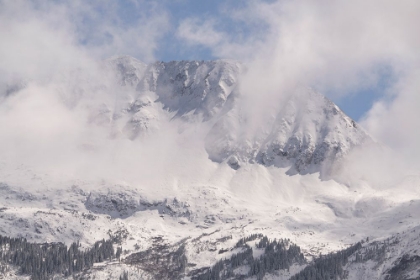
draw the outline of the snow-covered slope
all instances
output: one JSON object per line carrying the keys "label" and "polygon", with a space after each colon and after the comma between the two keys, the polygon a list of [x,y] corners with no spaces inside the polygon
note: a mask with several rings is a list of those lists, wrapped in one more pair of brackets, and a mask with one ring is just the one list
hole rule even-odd
{"label": "snow-covered slope", "polygon": [[[345,267],[349,272],[350,279],[384,279],[388,272],[394,268],[395,274],[416,273],[415,264],[406,268],[398,264],[407,256],[410,261],[417,261],[419,220],[415,214],[420,210],[420,203],[409,199],[420,196],[413,188],[417,183],[394,190],[382,192],[366,189],[351,190],[337,183],[321,181],[314,175],[302,175],[289,176],[284,173],[286,169],[258,167],[243,167],[241,172],[224,165],[225,172],[235,172],[234,177],[222,176],[218,184],[184,186],[185,190],[177,186],[159,190],[139,189],[132,186],[112,185],[105,186],[94,182],[78,182],[79,186],[67,187],[71,183],[63,184],[63,189],[33,190],[2,184],[0,202],[3,206],[0,213],[1,235],[24,237],[33,242],[62,242],[69,243],[79,239],[86,248],[102,238],[117,238],[115,246],[122,246],[124,251],[121,263],[115,261],[96,266],[85,273],[86,279],[105,279],[117,272],[129,271],[132,279],[172,279],[187,278],[203,269],[244,250],[234,246],[241,238],[256,234],[265,234],[271,239],[285,238],[300,246],[308,262],[291,268],[290,272],[280,270],[273,274],[267,273],[265,279],[288,279],[308,264],[320,254],[342,249],[367,237],[372,241],[382,241],[391,238],[390,245],[387,249],[385,259],[369,257],[362,261],[353,256]],[[188,266],[176,278],[156,276],[168,274],[166,257],[180,248],[184,248]],[[263,253],[250,242],[256,258]],[[247,265],[235,273],[246,273]],[[230,181],[235,181],[230,188],[223,186]],[[250,177],[259,178],[257,182],[249,182]],[[364,249],[357,252],[364,255],[368,251]],[[40,182],[33,181],[33,185],[38,186]],[[399,243],[392,242],[397,237]],[[163,260],[155,263],[156,258]],[[403,188],[405,195],[400,194]]]}

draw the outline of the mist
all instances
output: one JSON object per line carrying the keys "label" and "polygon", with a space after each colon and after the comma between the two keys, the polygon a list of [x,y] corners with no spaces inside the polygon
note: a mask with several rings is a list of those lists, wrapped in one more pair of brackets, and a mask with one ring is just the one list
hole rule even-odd
{"label": "mist", "polygon": [[177,26],[171,27],[170,12],[163,6],[145,1],[131,2],[138,11],[134,23],[128,24],[120,13],[122,7],[113,1],[92,1],[51,2],[41,1],[0,1],[0,29],[5,39],[0,42],[0,127],[3,135],[0,140],[0,157],[16,169],[23,163],[28,169],[57,178],[77,178],[89,180],[111,180],[134,185],[160,184],[163,173],[171,182],[176,176],[188,178],[192,168],[196,178],[208,178],[211,171],[199,167],[205,165],[211,170],[215,168],[202,147],[207,128],[195,128],[180,134],[169,114],[156,131],[133,141],[121,135],[121,129],[112,121],[99,124],[92,112],[100,111],[102,105],[117,108],[118,104],[133,99],[137,94],[134,89],[122,88],[118,81],[104,65],[104,60],[114,55],[129,54],[148,64],[160,58],[154,56],[164,35],[171,31],[186,46],[207,48],[215,58],[232,58],[241,61],[246,67],[239,86],[242,97],[241,108],[249,122],[244,133],[252,135],[288,97],[301,88],[311,88],[336,100],[370,87],[379,86],[385,72],[393,81],[370,110],[362,117],[361,124],[374,140],[387,146],[394,152],[388,153],[378,148],[367,152],[356,150],[346,161],[347,175],[340,175],[341,180],[349,182],[349,173],[383,186],[399,180],[382,176],[393,173],[399,178],[419,165],[420,151],[417,144],[420,140],[418,77],[420,70],[419,48],[420,2],[408,0],[402,4],[394,1],[361,1],[341,2],[325,0],[315,3],[311,1],[248,1],[239,9],[228,3],[220,8],[223,15],[247,31],[235,37],[214,18],[186,18]]}
{"label": "mist", "polygon": [[[309,87],[332,99],[336,100],[362,92],[370,94],[368,89],[383,87],[383,78],[389,83],[368,112],[361,119],[361,125],[381,147],[386,145],[386,149],[368,147],[362,152],[358,150],[346,160],[348,175],[373,182],[378,186],[391,185],[408,173],[412,174],[420,164],[419,131],[420,112],[417,108],[419,103],[419,85],[417,79],[420,67],[419,51],[420,41],[417,35],[420,31],[420,3],[416,1],[397,2],[393,1],[326,1],[247,1],[245,7],[238,10],[232,5],[225,5],[222,12],[235,23],[249,31],[248,36],[234,36],[214,19],[204,20],[185,20],[179,28],[178,36],[193,45],[205,46],[217,57],[232,57],[245,62],[248,70],[242,79],[241,90],[247,101],[243,105],[250,118],[254,118],[255,128],[267,120],[261,116],[268,115],[272,107],[279,106],[285,98],[303,87]],[[210,42],[201,39],[203,34],[208,34],[217,39]]]}
{"label": "mist", "polygon": [[[2,176],[4,181],[34,189],[41,187],[53,188],[71,184],[72,180],[99,182],[105,181],[111,184],[127,184],[137,187],[155,186],[167,181],[172,185],[174,174],[185,174],[186,170],[178,163],[204,157],[205,153],[193,133],[184,132],[184,138],[178,137],[177,126],[171,126],[164,118],[160,123],[159,130],[135,141],[129,140],[110,116],[118,111],[122,103],[130,101],[137,95],[135,88],[122,87],[115,72],[108,66],[106,59],[117,54],[130,54],[146,62],[155,61],[154,54],[159,38],[164,35],[168,20],[167,12],[160,5],[143,2],[132,3],[138,11],[134,25],[128,26],[118,12],[123,7],[113,1],[95,1],[87,3],[83,1],[60,2],[40,1],[0,1],[0,29],[5,39],[0,41],[0,90],[0,126],[2,133],[0,141],[0,155],[2,159]],[[114,112],[102,112],[103,108],[114,108]]]}

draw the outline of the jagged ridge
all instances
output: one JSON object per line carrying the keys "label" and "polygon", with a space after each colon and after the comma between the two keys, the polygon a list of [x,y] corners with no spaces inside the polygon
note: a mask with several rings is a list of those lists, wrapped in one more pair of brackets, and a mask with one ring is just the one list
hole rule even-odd
{"label": "jagged ridge", "polygon": [[[247,113],[241,101],[243,95],[240,85],[241,76],[246,70],[242,64],[230,60],[157,62],[146,67],[133,58],[122,57],[113,59],[124,85],[131,84],[137,91],[136,99],[126,106],[124,113],[132,116],[125,126],[125,131],[135,131],[128,136],[134,140],[138,135],[152,127],[156,127],[160,115],[157,108],[162,104],[163,109],[172,113],[171,118],[179,119],[191,125],[195,123],[207,123],[208,131],[205,141],[205,147],[210,159],[216,162],[227,162],[232,168],[237,169],[245,162],[284,167],[291,166],[290,172],[303,174],[320,171],[328,174],[333,162],[344,157],[352,148],[371,140],[367,133],[333,103],[324,96],[308,88],[300,89],[286,95],[275,104],[275,110],[270,112],[271,116],[256,124],[252,122],[253,116]],[[249,128],[251,124],[259,128]]]}

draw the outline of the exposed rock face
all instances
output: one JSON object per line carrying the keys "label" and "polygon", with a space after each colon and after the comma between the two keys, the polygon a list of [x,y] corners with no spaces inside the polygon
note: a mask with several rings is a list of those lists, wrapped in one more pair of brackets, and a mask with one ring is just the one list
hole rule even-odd
{"label": "exposed rock face", "polygon": [[215,116],[224,106],[229,96],[233,91],[237,84],[239,76],[242,70],[242,65],[238,62],[227,60],[220,60],[216,61],[175,61],[166,63],[162,62],[158,62],[149,66],[143,79],[138,88],[140,90],[152,91],[156,93],[158,97],[157,102],[161,102],[165,109],[176,113],[177,117],[186,117],[191,114],[195,116],[200,116],[204,122]]}
{"label": "exposed rock face", "polygon": [[85,204],[86,208],[87,209],[95,213],[107,214],[113,217],[127,217],[131,215],[138,210],[139,202],[132,195],[124,193],[110,193],[105,194],[97,193],[92,193],[89,195]]}
{"label": "exposed rock face", "polygon": [[343,157],[354,147],[362,144],[366,141],[371,141],[369,136],[361,129],[333,103],[322,95],[310,90],[298,92],[290,97],[286,103],[282,111],[277,114],[276,121],[272,124],[270,135],[266,138],[257,155],[257,161],[266,165],[275,164],[280,160],[286,160],[294,162],[294,166],[299,173],[311,172],[314,166],[322,165],[325,167],[334,161]]}
{"label": "exposed rock face", "polygon": [[181,202],[175,198],[170,200],[166,199],[161,201],[149,201],[143,198],[139,194],[132,192],[110,192],[106,193],[96,192],[91,192],[85,203],[86,208],[94,213],[110,215],[113,218],[126,218],[139,211],[152,210],[157,210],[160,215],[169,215],[175,217],[184,217],[189,218],[192,214],[188,207],[188,203]]}

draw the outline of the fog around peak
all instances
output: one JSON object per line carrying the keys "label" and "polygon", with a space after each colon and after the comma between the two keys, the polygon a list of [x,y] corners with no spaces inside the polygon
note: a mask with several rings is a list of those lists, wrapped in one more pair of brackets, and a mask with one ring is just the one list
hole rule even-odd
{"label": "fog around peak", "polygon": [[[156,131],[134,141],[121,137],[118,121],[110,117],[120,109],[120,104],[133,102],[137,96],[136,88],[122,87],[119,80],[105,65],[104,60],[115,55],[128,54],[148,64],[160,59],[155,55],[158,49],[172,46],[162,46],[162,38],[171,32],[179,40],[179,44],[188,48],[207,48],[215,58],[231,58],[242,62],[246,70],[241,73],[239,88],[242,97],[241,112],[249,122],[243,129],[242,135],[253,135],[289,97],[302,88],[308,88],[334,99],[350,95],[356,91],[378,85],[385,72],[393,81],[361,121],[361,125],[377,142],[382,143],[402,156],[401,161],[409,167],[418,166],[420,155],[418,144],[420,137],[418,101],[419,46],[419,2],[411,1],[400,4],[393,1],[356,1],[346,2],[324,1],[320,4],[309,1],[248,1],[238,9],[230,1],[220,7],[220,12],[242,32],[233,33],[212,16],[202,18],[190,17],[181,20],[178,25],[171,26],[171,12],[164,5],[142,1],[130,2],[136,16],[130,21],[124,17],[124,5],[111,1],[62,1],[40,1],[0,1],[0,29],[4,38],[0,43],[0,81],[1,97],[0,110],[2,135],[0,152],[4,161],[14,162],[18,167],[22,162],[59,175],[79,176],[98,180],[102,177],[132,178],[130,182],[152,181],[163,173],[178,174],[186,172],[179,161],[188,162],[188,168],[205,163],[210,171],[215,166],[204,151],[204,139],[209,128],[200,126],[190,130],[173,124],[179,121],[169,112],[162,117],[150,111],[148,118],[161,118]],[[398,174],[406,172],[406,168],[391,168],[397,159],[393,156],[386,156],[379,150],[377,154],[365,153],[349,157],[349,166],[361,179],[368,170],[359,168],[362,162],[375,167],[375,179],[394,169]],[[152,94],[146,100],[155,101],[158,97]],[[102,110],[110,110],[101,115],[91,114]],[[197,172],[207,173],[206,168],[197,168]],[[179,130],[188,131],[180,136]]]}

